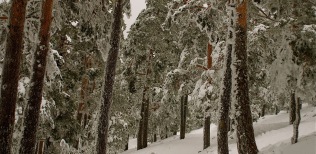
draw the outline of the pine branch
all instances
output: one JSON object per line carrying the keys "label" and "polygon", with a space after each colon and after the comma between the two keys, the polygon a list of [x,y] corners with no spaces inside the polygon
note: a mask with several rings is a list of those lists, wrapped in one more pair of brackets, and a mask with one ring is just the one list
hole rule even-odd
{"label": "pine branch", "polygon": [[0,19],[3,20],[7,20],[9,18],[5,16],[0,16]]}
{"label": "pine branch", "polygon": [[198,64],[196,64],[196,67],[200,68],[204,70],[208,70],[208,68],[202,65]]}

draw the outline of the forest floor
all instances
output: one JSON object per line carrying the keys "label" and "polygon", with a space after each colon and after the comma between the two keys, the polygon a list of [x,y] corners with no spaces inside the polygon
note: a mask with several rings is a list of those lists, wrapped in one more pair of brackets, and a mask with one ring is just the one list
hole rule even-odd
{"label": "forest floor", "polygon": [[[299,136],[298,143],[292,145],[290,142],[293,132],[293,126],[288,124],[289,118],[287,111],[282,111],[277,115],[267,115],[261,118],[256,122],[254,122],[254,129],[256,138],[256,142],[261,154],[316,154],[316,107],[310,106],[304,103],[301,112],[301,122],[299,128]],[[217,154],[217,126],[211,123],[211,147],[204,150],[202,149],[203,142],[203,128],[186,133],[186,138],[182,140],[179,140],[179,134],[168,138],[148,145],[148,147],[144,149],[136,151],[136,139],[131,139],[129,142],[129,150],[122,153],[125,154]],[[237,154],[237,146],[235,138],[229,138],[229,149],[231,154]]]}

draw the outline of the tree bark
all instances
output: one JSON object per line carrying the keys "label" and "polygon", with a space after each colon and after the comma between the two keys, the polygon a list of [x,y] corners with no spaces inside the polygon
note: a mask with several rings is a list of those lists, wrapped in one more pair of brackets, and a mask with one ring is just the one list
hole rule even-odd
{"label": "tree bark", "polygon": [[149,114],[149,102],[150,104],[148,96],[149,94],[149,87],[147,86],[145,86],[144,93],[145,96],[144,101],[144,118],[143,133],[143,148],[146,148],[147,147],[148,139],[148,130]]}
{"label": "tree bark", "polygon": [[[227,43],[227,50],[226,59],[223,82],[223,87],[222,92],[220,98],[219,114],[218,121],[217,144],[218,142],[218,154],[229,154],[228,143],[228,128],[230,128],[229,115],[229,110],[231,103],[231,98],[232,78],[232,69],[231,71],[232,55],[233,46],[231,43]],[[232,41],[233,39],[232,31],[230,29],[229,31],[228,40]],[[233,15],[234,12],[229,13]],[[234,25],[229,25],[230,27]]]}
{"label": "tree bark", "polygon": [[258,153],[257,145],[256,144],[254,134],[252,118],[250,106],[249,96],[248,79],[247,56],[247,1],[237,1],[237,5],[236,10],[238,18],[237,19],[236,27],[235,32],[236,30],[235,50],[233,64],[236,74],[235,78],[236,90],[232,91],[236,101],[235,107],[236,113],[237,131],[236,129],[237,139],[237,143],[238,153],[243,154],[254,154]]}
{"label": "tree bark", "polygon": [[108,128],[109,130],[109,119],[111,103],[112,99],[113,87],[115,76],[116,64],[120,45],[121,29],[121,24],[123,13],[122,15],[123,9],[123,0],[117,0],[115,5],[114,12],[113,16],[114,20],[112,24],[112,30],[111,34],[110,43],[111,46],[108,54],[105,71],[105,76],[103,89],[102,94],[102,98],[103,102],[101,104],[100,114],[98,126],[98,134],[96,148],[97,154],[106,154],[107,152]]}
{"label": "tree bark", "polygon": [[291,139],[291,143],[293,144],[297,143],[298,139],[299,131],[299,126],[301,118],[300,111],[300,106],[301,102],[300,97],[298,97],[296,103],[296,116],[295,120],[293,124],[293,137]]}
{"label": "tree bark", "polygon": [[8,25],[9,32],[7,36],[5,54],[3,68],[2,72],[2,76],[0,100],[0,147],[0,154],[11,154],[12,140],[14,128],[15,114],[16,100],[17,102],[18,85],[20,70],[23,48],[23,43],[24,27],[26,10],[27,0],[12,0],[10,15],[9,20],[9,27]]}
{"label": "tree bark", "polygon": [[153,51],[150,49],[147,61],[148,64],[145,77],[146,81],[144,86],[143,93],[141,115],[141,119],[139,125],[138,137],[137,142],[138,144],[137,149],[147,148],[148,138],[148,131],[149,113],[149,109],[150,101],[149,97],[150,93],[149,88],[150,76],[152,69],[151,67],[153,55]]}
{"label": "tree bark", "polygon": [[204,120],[204,124],[203,135],[203,149],[205,149],[209,147],[210,147],[210,116],[206,116]]}
{"label": "tree bark", "polygon": [[36,135],[38,127],[42,97],[42,93],[44,84],[44,80],[46,69],[46,65],[47,57],[49,49],[50,34],[50,30],[52,18],[53,0],[44,0],[42,6],[42,13],[40,30],[39,34],[40,44],[37,46],[37,50],[34,54],[33,73],[31,79],[31,83],[29,94],[28,107],[26,112],[26,116],[24,122],[24,130],[21,142],[21,145],[19,153],[22,154],[28,154],[35,153],[36,143]]}
{"label": "tree bark", "polygon": [[[204,122],[203,137],[203,149],[205,149],[209,147],[210,145],[210,123],[211,123],[210,119],[210,115],[209,111],[211,108],[210,104],[208,104],[208,105],[204,112],[205,112]],[[207,49],[207,68],[209,71],[212,67],[212,45],[209,43],[208,42]],[[213,78],[209,77],[208,82],[209,85],[213,84],[212,83],[212,79]],[[209,103],[211,100],[211,97],[206,98],[209,99]],[[211,94],[208,94],[208,96],[211,96]]]}
{"label": "tree bark", "polygon": [[261,117],[264,117],[265,116],[265,112],[266,106],[267,105],[263,104],[261,112]]}
{"label": "tree bark", "polygon": [[291,94],[291,100],[289,106],[289,123],[290,125],[294,123],[292,122],[294,122],[296,118],[295,114],[296,110],[295,95],[295,94],[294,90]]}
{"label": "tree bark", "polygon": [[187,107],[188,99],[188,95],[183,95],[181,98],[181,120],[180,124],[181,122],[180,127],[180,139],[184,139],[185,137],[186,127],[186,123]]}
{"label": "tree bark", "polygon": [[143,132],[144,118],[143,120],[144,114],[144,104],[142,101],[141,110],[141,118],[139,122],[139,127],[137,137],[137,150],[143,149]]}

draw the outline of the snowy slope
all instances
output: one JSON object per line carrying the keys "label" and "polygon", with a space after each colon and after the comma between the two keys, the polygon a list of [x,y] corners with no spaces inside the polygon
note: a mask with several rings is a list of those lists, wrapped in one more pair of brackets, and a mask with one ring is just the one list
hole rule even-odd
{"label": "snowy slope", "polygon": [[[288,124],[289,119],[288,115],[285,111],[281,111],[278,115],[268,115],[260,119],[254,123],[255,134],[256,138],[256,142],[261,154],[296,154],[298,150],[300,154],[316,154],[316,112],[316,108],[311,106],[304,104],[301,113],[302,118],[299,130],[299,143],[292,145],[290,143],[290,139],[293,133],[293,126]],[[217,142],[216,138],[217,130],[217,126],[213,124],[211,126],[211,147],[205,150],[202,150],[203,140],[203,128],[190,132],[192,133],[186,134],[185,140],[179,140],[179,135],[174,136],[164,140],[151,144],[147,148],[140,150],[136,151],[136,139],[130,140],[130,149],[122,154],[198,154],[217,154]],[[237,147],[235,139],[229,139],[229,148],[231,154],[237,154]]]}

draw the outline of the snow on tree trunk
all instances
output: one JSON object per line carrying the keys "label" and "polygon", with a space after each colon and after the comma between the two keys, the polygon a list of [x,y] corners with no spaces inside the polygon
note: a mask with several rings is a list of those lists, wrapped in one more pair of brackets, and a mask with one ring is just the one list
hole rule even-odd
{"label": "snow on tree trunk", "polygon": [[181,122],[180,127],[180,139],[184,139],[185,138],[186,126],[186,121],[187,109],[188,99],[188,95],[183,95],[181,98],[181,120],[180,124]]}
{"label": "snow on tree trunk", "polygon": [[[233,42],[233,32],[231,27],[234,25],[229,25],[228,32],[229,36],[228,34],[226,49],[227,51],[225,59],[224,71],[224,75],[222,83],[223,85],[221,90],[219,106],[218,121],[217,143],[218,145],[218,154],[227,154],[229,153],[228,144],[228,128],[230,128],[229,115],[229,110],[231,103],[231,98],[232,78],[232,73],[231,66],[232,60]],[[235,12],[231,11],[232,12],[228,12],[229,15],[234,15]]]}
{"label": "snow on tree trunk", "polygon": [[149,113],[149,109],[150,101],[149,97],[150,93],[148,85],[151,85],[149,84],[150,80],[150,75],[152,70],[151,66],[153,54],[153,52],[154,51],[150,50],[147,61],[148,64],[146,72],[145,81],[146,79],[143,91],[142,105],[141,112],[141,119],[139,124],[139,128],[137,142],[138,143],[137,148],[139,150],[147,147],[148,137],[148,131]]}
{"label": "snow on tree trunk", "polygon": [[12,140],[14,128],[15,114],[16,100],[17,102],[18,85],[23,48],[23,42],[24,28],[27,0],[12,0],[10,15],[9,20],[8,33],[7,37],[4,61],[2,73],[1,91],[0,98],[0,138],[0,154],[11,154]]}
{"label": "snow on tree trunk", "polygon": [[36,147],[36,135],[38,127],[42,97],[42,94],[46,69],[47,57],[49,49],[50,34],[50,30],[52,18],[53,0],[45,0],[42,4],[42,11],[41,24],[39,34],[40,43],[37,47],[35,54],[34,52],[33,72],[32,70],[31,84],[29,92],[28,106],[27,109],[24,122],[24,130],[21,142],[21,145],[19,153],[22,154],[28,154],[35,153]]}
{"label": "snow on tree trunk", "polygon": [[295,92],[292,92],[291,94],[291,98],[289,106],[289,123],[290,125],[294,123],[292,122],[294,122],[296,118],[295,114],[296,110],[295,96]]}
{"label": "snow on tree trunk", "polygon": [[107,152],[108,131],[109,127],[109,116],[112,98],[113,87],[115,76],[116,64],[120,45],[121,29],[122,31],[121,25],[123,8],[123,0],[117,0],[115,5],[114,12],[113,16],[114,20],[112,24],[112,29],[110,41],[110,48],[107,59],[106,64],[105,72],[104,83],[102,94],[102,100],[101,104],[100,115],[98,123],[98,135],[97,139],[96,150],[97,154],[106,154]]}
{"label": "snow on tree trunk", "polygon": [[[205,112],[204,122],[203,137],[203,149],[205,149],[210,146],[210,122],[211,124],[210,117],[210,111],[211,107],[210,104],[207,104],[207,106],[204,112]],[[207,49],[207,68],[209,71],[212,67],[212,45],[209,43],[208,42]],[[210,75],[208,78],[208,86],[211,86],[212,82],[212,79]],[[212,102],[211,101],[211,94],[208,94],[208,103]]]}
{"label": "snow on tree trunk", "polygon": [[298,139],[299,131],[299,126],[301,118],[300,111],[300,106],[301,102],[300,97],[298,97],[296,103],[296,116],[295,120],[293,124],[293,137],[291,139],[291,143],[293,144],[297,143]]}
{"label": "snow on tree trunk", "polygon": [[253,126],[252,117],[250,106],[248,83],[247,53],[247,1],[243,0],[244,1],[234,1],[238,3],[232,5],[236,12],[236,16],[232,17],[236,20],[235,27],[235,49],[233,53],[232,63],[233,77],[233,87],[234,85],[233,91],[232,98],[234,106],[231,107],[234,108],[235,112],[234,114],[236,119],[236,125],[237,143],[238,153],[243,154],[253,154],[258,153],[257,145],[256,145]]}

